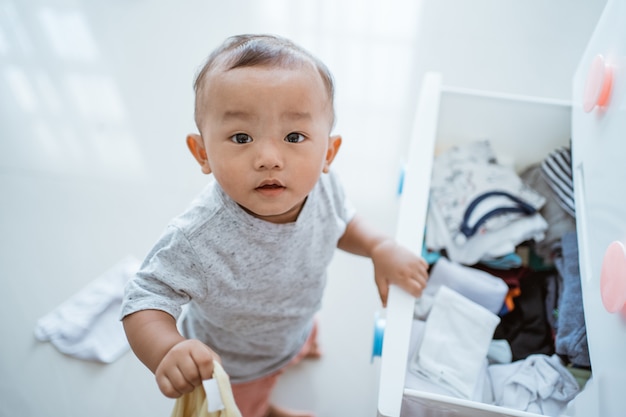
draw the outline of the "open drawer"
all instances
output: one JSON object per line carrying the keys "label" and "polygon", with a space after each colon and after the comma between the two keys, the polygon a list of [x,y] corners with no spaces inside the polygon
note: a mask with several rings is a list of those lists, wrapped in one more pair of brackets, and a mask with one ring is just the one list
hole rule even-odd
{"label": "open drawer", "polygon": [[[488,138],[500,163],[510,163],[518,170],[542,160],[548,153],[561,146],[569,146],[571,119],[571,107],[569,102],[461,89],[445,86],[442,82],[442,75],[437,73],[427,73],[423,80],[404,178],[398,222],[397,236],[398,242],[421,254],[428,204],[433,155],[452,146]],[[401,290],[392,287],[386,314],[386,325],[382,351],[381,375],[379,397],[379,413],[384,416],[399,416],[403,396],[410,397],[410,401],[424,406],[423,416],[445,412],[445,416],[499,416],[504,415],[523,416],[534,415],[487,404],[426,392],[415,391],[404,387],[415,304],[415,300]]]}
{"label": "open drawer", "polygon": [[[518,171],[542,159],[551,151],[572,141],[572,162],[576,202],[576,226],[578,237],[580,269],[586,325],[593,376],[564,412],[567,416],[606,417],[624,416],[626,399],[623,395],[626,382],[626,207],[624,158],[626,149],[626,2],[609,0],[574,78],[573,103],[562,101],[453,88],[443,84],[441,74],[429,73],[424,78],[418,103],[401,198],[397,232],[397,241],[418,253],[422,251],[434,154],[451,146],[481,139],[489,139],[500,163],[512,164]],[[381,362],[378,415],[389,417],[400,417],[403,399],[417,406],[420,417],[437,416],[530,416],[535,414],[429,392],[412,390],[405,387],[415,300],[402,290],[392,286],[389,296]],[[608,78],[613,84],[607,100],[592,107],[587,101],[600,99]],[[598,92],[590,91],[599,70]],[[602,57],[602,66],[598,71],[598,56]]]}

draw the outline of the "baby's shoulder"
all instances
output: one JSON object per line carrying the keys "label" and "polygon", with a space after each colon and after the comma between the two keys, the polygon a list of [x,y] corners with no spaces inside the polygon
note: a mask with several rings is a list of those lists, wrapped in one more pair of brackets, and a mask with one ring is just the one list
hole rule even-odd
{"label": "baby's shoulder", "polygon": [[178,229],[184,234],[189,237],[208,227],[216,227],[219,223],[219,214],[222,208],[218,198],[215,194],[213,184],[209,184],[190,204],[182,213],[170,221],[170,225]]}

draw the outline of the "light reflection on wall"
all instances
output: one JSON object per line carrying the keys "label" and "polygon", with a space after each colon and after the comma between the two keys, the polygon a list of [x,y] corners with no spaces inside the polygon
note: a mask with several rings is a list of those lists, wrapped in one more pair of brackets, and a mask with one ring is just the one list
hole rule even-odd
{"label": "light reflection on wall", "polygon": [[13,93],[16,103],[21,110],[27,113],[33,113],[37,111],[39,107],[39,102],[35,91],[24,70],[16,66],[5,66],[4,71],[5,81],[7,82],[9,90]]}
{"label": "light reflection on wall", "polygon": [[300,40],[307,47],[315,50],[332,69],[336,76],[343,74],[352,81],[339,87],[359,89],[344,94],[353,99],[354,104],[365,103],[369,106],[376,103],[382,97],[387,97],[391,103],[406,103],[406,87],[412,78],[411,71],[415,54],[412,49],[415,42],[421,4],[420,0],[394,0],[390,1],[368,0],[352,0],[346,1],[324,0],[312,2],[294,2],[290,0],[271,0],[263,2],[263,7],[258,10],[263,14],[260,19],[265,19],[273,26],[281,28],[289,36]]}
{"label": "light reflection on wall", "polygon": [[46,7],[42,7],[39,11],[38,16],[43,28],[46,33],[47,39],[57,56],[64,59],[93,63],[100,58],[96,43],[92,36],[87,23],[80,11],[76,10],[59,11]]}
{"label": "light reflection on wall", "polygon": [[[5,1],[0,4],[0,26],[6,29],[8,35],[12,35],[14,45],[20,51],[23,56],[30,56],[33,52],[33,47],[26,30],[22,22],[21,18],[12,2]],[[10,43],[7,37],[7,44]]]}
{"label": "light reflection on wall", "polygon": [[9,45],[6,36],[2,27],[1,25],[0,27],[0,55],[7,55],[9,50]]}
{"label": "light reflection on wall", "polygon": [[129,116],[125,107],[123,98],[91,31],[89,23],[79,8],[54,8],[47,6],[37,6],[37,2],[0,1],[0,129],[0,168],[10,167],[22,170],[134,179],[143,179],[146,173],[136,139],[130,129]]}

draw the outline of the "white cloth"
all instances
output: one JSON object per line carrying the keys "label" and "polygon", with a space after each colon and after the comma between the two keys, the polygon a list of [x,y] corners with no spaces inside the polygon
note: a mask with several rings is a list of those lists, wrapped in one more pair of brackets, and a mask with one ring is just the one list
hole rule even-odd
{"label": "white cloth", "polygon": [[[459,397],[456,392],[440,384],[435,383],[414,370],[409,366],[406,373],[405,380],[405,388],[425,392],[445,395],[455,397]],[[480,370],[475,386],[474,391],[470,399],[485,403],[493,403],[492,390],[487,370],[489,363],[485,360],[481,366]],[[425,326],[425,322],[420,320],[413,320],[412,330],[409,347],[409,358],[416,358],[416,352],[421,344],[423,338]],[[405,415],[403,407],[403,415]],[[416,413],[412,415],[420,415]]]}
{"label": "white cloth", "polygon": [[[497,258],[513,252],[516,245],[526,240],[542,240],[548,225],[538,213],[528,216],[519,213],[508,212],[490,216],[474,235],[466,237],[461,231],[466,210],[480,196],[493,191],[503,192],[520,199],[537,210],[545,203],[545,198],[524,184],[512,168],[497,164],[489,142],[484,140],[452,148],[438,156],[434,161],[430,192],[429,214],[427,219],[426,242],[428,248],[434,250],[446,249],[448,255],[452,260],[469,265],[474,264],[485,258]],[[493,196],[481,201],[470,214],[469,222],[472,226],[484,215],[498,209],[514,207],[510,199],[502,196]]]}
{"label": "white cloth", "polygon": [[492,313],[497,314],[501,311],[508,289],[507,284],[500,278],[481,270],[462,265],[456,262],[451,261],[444,257],[441,257],[432,268],[424,294],[434,296],[440,288],[444,285],[480,305],[484,307]]}
{"label": "white cloth", "polygon": [[521,217],[501,228],[484,233],[478,233],[465,241],[457,241],[450,235],[446,233],[443,225],[444,221],[440,214],[431,207],[427,220],[427,228],[426,243],[428,248],[434,250],[445,249],[449,258],[462,264],[471,265],[478,263],[482,259],[495,259],[514,252],[518,244],[531,240],[538,242],[543,240],[548,225],[544,218],[538,213],[528,216]]}
{"label": "white cloth", "polygon": [[514,409],[555,417],[561,415],[567,405],[579,391],[579,387],[574,377],[561,363],[560,358],[556,355],[549,356],[541,354],[529,355],[526,359],[516,361],[510,364],[494,365],[489,366],[488,371],[492,382],[495,404]]}
{"label": "white cloth", "polygon": [[39,319],[34,330],[35,336],[39,341],[49,341],[61,352],[80,359],[97,361],[107,363],[113,362],[129,349],[129,345],[119,318],[119,314],[124,288],[128,280],[137,270],[140,264],[138,260],[128,257],[117,264],[91,282],[85,287],[49,313]]}
{"label": "white cloth", "polygon": [[422,343],[416,351],[417,355],[411,360],[411,370],[422,375],[434,383],[441,384],[452,390],[461,398],[470,399],[474,393],[481,369],[485,362],[488,349],[496,326],[500,322],[500,318],[483,307],[445,286],[441,286],[435,297],[435,301],[426,322]]}
{"label": "white cloth", "polygon": [[489,347],[487,357],[489,364],[508,364],[512,362],[512,352],[511,347],[508,341],[504,339],[498,339],[496,340],[492,340]]}

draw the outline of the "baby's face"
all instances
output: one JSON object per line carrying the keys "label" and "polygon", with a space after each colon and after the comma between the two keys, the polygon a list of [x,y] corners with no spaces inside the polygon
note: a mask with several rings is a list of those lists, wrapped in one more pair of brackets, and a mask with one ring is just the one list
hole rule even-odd
{"label": "baby's face", "polygon": [[225,192],[242,207],[254,216],[275,223],[291,222],[295,220],[306,198],[318,180],[321,173],[327,169],[334,155],[330,133],[332,113],[330,100],[321,77],[313,67],[293,69],[269,67],[242,67],[227,71],[219,71],[209,75],[203,94],[211,99],[204,101],[200,116],[200,127],[207,154],[209,168]]}

